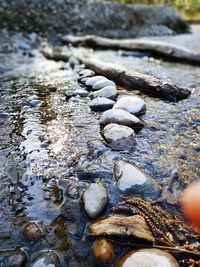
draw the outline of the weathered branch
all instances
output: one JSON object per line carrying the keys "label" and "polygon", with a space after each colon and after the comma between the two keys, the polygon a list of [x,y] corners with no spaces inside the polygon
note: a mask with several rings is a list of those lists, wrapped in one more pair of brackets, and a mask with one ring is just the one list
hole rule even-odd
{"label": "weathered branch", "polygon": [[118,64],[117,65],[112,63],[106,63],[103,61],[86,56],[78,50],[72,50],[71,52],[68,50],[63,50],[59,51],[51,49],[45,50],[42,51],[45,56],[50,59],[67,61],[70,56],[74,56],[78,59],[89,68],[96,72],[98,74],[100,74],[116,82],[121,85],[132,88],[135,88],[148,93],[152,95],[155,95],[168,100],[175,101],[186,98],[190,93],[190,89],[180,87],[172,83],[169,83],[157,77],[148,75],[146,74],[142,74],[133,70],[129,70],[125,67]]}
{"label": "weathered branch", "polygon": [[147,39],[111,39],[97,36],[93,35],[79,36],[67,35],[61,38],[64,43],[70,43],[73,45],[85,45],[91,47],[97,47],[113,49],[120,49],[132,51],[144,51],[149,52],[173,59],[177,59],[200,64],[200,54],[192,51],[181,46],[162,41],[153,40]]}

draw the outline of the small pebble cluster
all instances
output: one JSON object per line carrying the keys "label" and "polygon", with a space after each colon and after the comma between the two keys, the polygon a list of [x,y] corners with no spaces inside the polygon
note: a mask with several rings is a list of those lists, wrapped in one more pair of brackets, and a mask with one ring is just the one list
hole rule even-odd
{"label": "small pebble cluster", "polygon": [[146,105],[144,101],[136,95],[130,96],[123,96],[118,99],[118,94],[116,84],[112,81],[103,76],[96,75],[95,72],[89,69],[84,69],[79,72],[79,82],[85,85],[90,92],[88,96],[90,97],[91,101],[89,104],[91,110],[97,112],[103,112],[100,118],[99,122],[102,130],[101,132],[103,136],[109,147],[110,147],[114,150],[120,150],[129,151],[133,150],[135,143],[135,129],[141,128],[144,124],[137,116],[145,113],[146,109]]}

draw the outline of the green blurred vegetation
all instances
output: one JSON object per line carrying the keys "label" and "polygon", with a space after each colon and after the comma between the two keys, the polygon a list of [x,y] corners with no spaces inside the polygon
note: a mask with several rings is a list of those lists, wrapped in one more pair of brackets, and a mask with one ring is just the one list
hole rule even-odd
{"label": "green blurred vegetation", "polygon": [[188,20],[196,21],[200,21],[200,0],[108,0],[111,1],[117,1],[122,3],[149,4],[166,4],[174,6],[174,8],[178,11]]}

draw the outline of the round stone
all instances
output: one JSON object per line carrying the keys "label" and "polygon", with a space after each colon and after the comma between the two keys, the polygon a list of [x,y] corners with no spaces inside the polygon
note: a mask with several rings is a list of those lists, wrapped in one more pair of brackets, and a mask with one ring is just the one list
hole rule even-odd
{"label": "round stone", "polygon": [[109,98],[107,99],[115,100],[118,94],[115,86],[107,86],[103,88],[102,89],[95,92],[90,93],[89,97],[92,99],[100,97]]}
{"label": "round stone", "polygon": [[92,86],[92,90],[98,90],[108,86],[114,86],[114,87],[116,86],[114,82],[105,78],[106,79],[102,79],[98,81]]}
{"label": "round stone", "polygon": [[104,76],[93,76],[95,77],[88,78],[85,83],[86,86],[92,86],[97,82],[103,79],[103,80],[106,79]]}
{"label": "round stone", "polygon": [[136,96],[126,96],[121,98],[120,98],[114,106],[113,109],[121,109],[133,114],[141,114],[145,112],[146,110],[146,105],[144,101],[140,98]]}
{"label": "round stone", "polygon": [[115,103],[115,102],[109,99],[103,97],[99,97],[94,99],[90,102],[90,104],[89,105],[92,111],[105,111],[112,108]]}

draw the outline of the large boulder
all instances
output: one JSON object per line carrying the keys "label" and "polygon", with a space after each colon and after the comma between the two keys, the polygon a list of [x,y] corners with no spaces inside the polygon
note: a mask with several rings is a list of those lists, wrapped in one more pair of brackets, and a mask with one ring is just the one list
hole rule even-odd
{"label": "large boulder", "polygon": [[29,1],[25,0],[0,0],[0,23],[1,27],[6,27],[12,30],[20,30],[28,32],[38,32],[47,35],[58,33],[71,33],[79,35],[92,34],[99,33],[97,35],[114,38],[129,38],[138,36],[161,35],[168,35],[182,33],[188,31],[188,27],[179,14],[174,11],[171,7],[167,6],[141,5],[133,5],[99,1],[79,0],[42,0]]}

